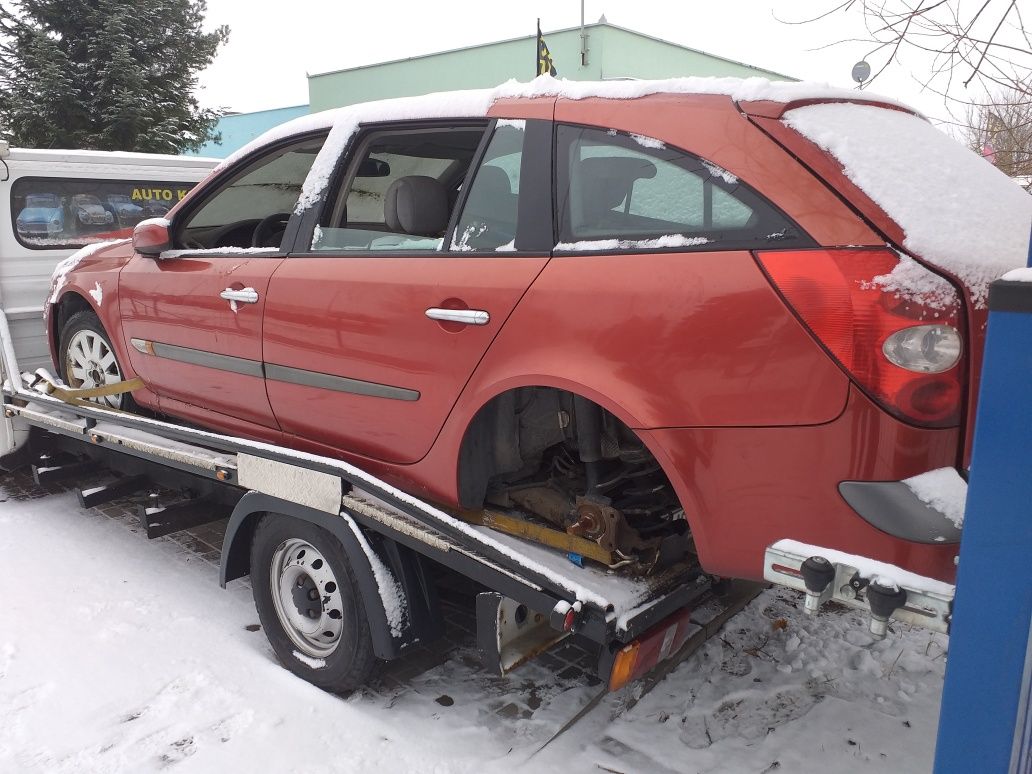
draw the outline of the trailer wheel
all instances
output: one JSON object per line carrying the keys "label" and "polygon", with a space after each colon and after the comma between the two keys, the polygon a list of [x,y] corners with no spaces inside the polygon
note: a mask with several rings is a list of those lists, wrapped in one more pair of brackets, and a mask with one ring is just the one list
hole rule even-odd
{"label": "trailer wheel", "polygon": [[[60,334],[59,364],[60,374],[65,383],[74,388],[103,386],[124,380],[124,372],[108,336],[96,314],[89,309],[74,313],[65,323]],[[93,401],[112,408],[133,411],[138,407],[127,392],[93,399]]]}
{"label": "trailer wheel", "polygon": [[335,691],[349,691],[366,684],[376,665],[369,625],[358,586],[341,545],[330,533],[309,522],[278,514],[270,514],[263,517],[255,530],[251,546],[251,580],[254,599],[261,623],[280,662],[296,675],[324,689]]}

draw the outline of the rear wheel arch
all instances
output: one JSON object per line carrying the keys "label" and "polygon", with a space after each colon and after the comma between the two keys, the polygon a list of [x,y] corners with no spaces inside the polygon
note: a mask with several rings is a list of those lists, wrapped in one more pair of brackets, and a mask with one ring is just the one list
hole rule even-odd
{"label": "rear wheel arch", "polygon": [[481,507],[476,504],[486,487],[485,475],[490,476],[490,471],[484,470],[494,459],[488,447],[497,434],[499,412],[511,410],[511,403],[522,389],[552,390],[585,400],[611,415],[648,450],[671,485],[683,510],[690,530],[695,533],[700,511],[688,485],[672,466],[669,456],[655,447],[655,439],[646,431],[639,430],[640,425],[620,404],[584,386],[562,380],[536,379],[531,382],[514,386],[510,384],[504,385],[479,401],[480,405],[465,424],[456,460],[456,489],[460,507]]}

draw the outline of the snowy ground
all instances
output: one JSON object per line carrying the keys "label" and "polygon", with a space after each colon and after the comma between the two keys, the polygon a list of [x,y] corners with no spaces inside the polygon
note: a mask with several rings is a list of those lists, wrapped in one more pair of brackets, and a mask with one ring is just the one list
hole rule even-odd
{"label": "snowy ground", "polygon": [[123,521],[78,508],[71,493],[26,500],[22,479],[0,479],[0,772],[266,772],[491,772],[495,771],[632,772],[915,772],[930,771],[945,658],[945,636],[894,626],[887,640],[873,644],[858,613],[838,610],[809,621],[795,593],[767,591],[629,711],[620,713],[634,686],[605,699],[577,725],[536,756],[535,751],[600,690],[577,669],[531,664],[506,679],[480,672],[471,642],[459,643],[446,661],[419,674],[401,674],[346,699],[319,691],[279,668],[260,630],[246,583],[219,589],[216,569],[206,558],[169,540],[150,541]]}

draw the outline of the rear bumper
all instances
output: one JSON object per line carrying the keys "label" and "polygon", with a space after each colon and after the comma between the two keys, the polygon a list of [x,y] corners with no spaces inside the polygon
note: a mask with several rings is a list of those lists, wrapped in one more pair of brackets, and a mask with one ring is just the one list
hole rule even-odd
{"label": "rear bumper", "polygon": [[960,437],[958,428],[934,430],[912,427],[891,417],[852,388],[844,412],[832,422],[811,426],[751,428],[689,428],[640,431],[669,476],[686,512],[704,570],[721,576],[763,580],[765,548],[786,538],[876,559],[951,584],[955,577],[956,542],[933,540],[939,536],[947,537],[949,522],[942,518],[943,531],[936,532],[928,542],[908,538],[925,534],[916,528],[913,514],[893,508],[877,523],[855,510],[838,490],[841,482],[896,482],[956,462]]}
{"label": "rear bumper", "polygon": [[903,481],[842,481],[838,488],[843,498],[858,515],[875,528],[902,540],[928,544],[959,544],[962,531],[941,512],[921,501]]}

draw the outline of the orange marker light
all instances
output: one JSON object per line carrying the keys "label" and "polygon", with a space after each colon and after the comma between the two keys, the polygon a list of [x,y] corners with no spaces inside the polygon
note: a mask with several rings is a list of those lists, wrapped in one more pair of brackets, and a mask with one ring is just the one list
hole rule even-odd
{"label": "orange marker light", "polygon": [[610,677],[609,691],[617,691],[633,679],[641,644],[636,640],[623,648],[616,654]]}

